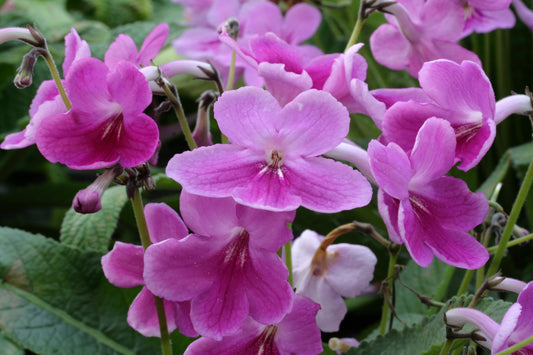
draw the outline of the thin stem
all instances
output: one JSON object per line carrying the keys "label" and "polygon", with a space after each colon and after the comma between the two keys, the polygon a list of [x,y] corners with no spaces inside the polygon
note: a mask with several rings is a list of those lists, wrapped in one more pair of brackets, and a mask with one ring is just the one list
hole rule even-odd
{"label": "thin stem", "polygon": [[512,208],[501,238],[498,248],[487,273],[488,277],[496,273],[499,268],[505,251],[509,242],[512,232],[525,201],[533,181],[533,159],[529,166]]}
{"label": "thin stem", "polygon": [[163,89],[166,95],[169,99],[175,111],[178,118],[179,123],[181,127],[190,150],[197,148],[197,146],[189,126],[180,100],[176,90],[176,94],[170,89],[168,81],[163,79],[159,84]]}
{"label": "thin stem", "polygon": [[355,44],[360,33],[364,22],[363,14],[363,10],[364,0],[360,0],[360,7],[358,12],[358,16],[352,32],[349,40],[347,44],[344,52],[347,52],[349,48]]}
{"label": "thin stem", "polygon": [[[146,250],[151,244],[144,211],[143,204],[139,189],[135,189],[134,197],[131,201],[140,237],[144,250]],[[155,303],[158,316],[161,338],[162,355],[172,355],[172,350],[170,342],[170,337],[168,331],[167,323],[163,301],[158,296],[154,296]]]}
{"label": "thin stem", "polygon": [[[529,234],[520,238],[518,238],[512,241],[509,241],[507,244],[507,248],[526,242],[532,239],[533,239],[533,234]],[[499,246],[494,246],[487,248],[487,249],[489,253],[493,253],[496,252]]]}
{"label": "thin stem", "polygon": [[516,351],[521,349],[526,346],[532,343],[533,343],[533,335],[516,344],[502,351],[495,354],[496,355],[506,355],[511,354]]}
{"label": "thin stem", "polygon": [[233,90],[234,84],[235,73],[236,59],[236,53],[237,52],[233,51],[232,52],[231,62],[229,70],[228,81],[226,87],[226,91]]}
{"label": "thin stem", "polygon": [[288,281],[291,286],[294,286],[293,281],[292,261],[292,253],[291,249],[292,241],[290,241],[284,245],[285,257],[285,263],[287,267],[289,272]]}
{"label": "thin stem", "polygon": [[67,96],[64,88],[58,71],[57,70],[55,63],[51,54],[47,49],[43,55],[43,56],[48,66],[54,81],[67,110],[69,110],[73,107]]}
{"label": "thin stem", "polygon": [[453,339],[447,339],[447,340],[444,345],[439,354],[442,355],[448,355],[450,351],[453,341]]}
{"label": "thin stem", "polygon": [[[399,248],[390,248],[389,251],[389,263],[387,277],[388,286],[388,290],[392,290],[394,283],[394,278],[395,268],[398,252],[399,254]],[[389,310],[389,305],[387,301],[387,296],[385,296],[382,311],[382,315],[380,325],[380,334],[383,335],[385,334]]]}
{"label": "thin stem", "polygon": [[475,270],[466,270],[466,271],[461,284],[457,293],[457,296],[459,296],[466,293],[467,290],[474,273]]}

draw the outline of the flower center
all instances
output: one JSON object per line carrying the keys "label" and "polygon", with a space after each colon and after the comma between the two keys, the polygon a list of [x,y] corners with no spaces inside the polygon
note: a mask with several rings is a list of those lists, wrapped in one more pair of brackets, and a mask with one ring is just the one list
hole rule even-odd
{"label": "flower center", "polygon": [[256,339],[250,347],[251,353],[259,355],[276,355],[280,354],[278,349],[274,342],[274,339],[278,329],[278,327],[274,325],[270,325],[265,327],[265,328],[262,332]]}
{"label": "flower center", "polygon": [[250,235],[244,228],[240,228],[236,230],[234,235],[237,234],[233,241],[229,245],[225,252],[224,264],[229,264],[227,263],[233,262],[242,269],[249,257],[249,253],[248,249],[249,243],[249,239]]}
{"label": "flower center", "polygon": [[100,140],[105,141],[109,139],[112,139],[117,142],[120,141],[121,134],[123,129],[123,120],[124,118],[121,110],[117,115],[108,119],[106,123],[103,127],[103,132],[102,132]]}
{"label": "flower center", "polygon": [[283,166],[284,158],[284,153],[276,149],[272,149],[267,153],[265,158],[266,164],[259,173],[261,175],[267,172],[274,172],[278,174],[280,178],[284,178],[283,172],[281,168]]}

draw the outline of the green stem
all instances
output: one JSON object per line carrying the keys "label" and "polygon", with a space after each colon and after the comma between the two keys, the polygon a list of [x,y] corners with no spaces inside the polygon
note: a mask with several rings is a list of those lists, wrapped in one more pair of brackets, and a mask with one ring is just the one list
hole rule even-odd
{"label": "green stem", "polygon": [[[532,239],[533,239],[533,234],[530,234],[525,236],[514,240],[507,243],[507,247],[511,247],[528,241]],[[497,251],[498,246],[488,247],[487,249],[489,253],[493,253],[496,251]]]}
{"label": "green stem", "polygon": [[284,245],[285,253],[285,263],[287,267],[289,272],[288,281],[291,286],[295,286],[293,284],[293,280],[292,261],[292,253],[291,248],[292,242],[290,241]]}
{"label": "green stem", "polygon": [[[144,212],[143,204],[139,189],[135,189],[134,197],[131,201],[139,234],[144,250],[146,250],[151,244],[151,242]],[[170,342],[170,337],[168,331],[163,301],[158,296],[154,296],[155,303],[157,311],[161,336],[161,346],[163,355],[172,355],[172,350]]]}
{"label": "green stem", "polygon": [[169,84],[165,81],[161,86],[169,99],[175,111],[178,118],[179,123],[181,127],[190,150],[197,148],[196,142],[195,142],[191,131],[189,126],[178,94],[175,95],[169,87]]}
{"label": "green stem", "polygon": [[[399,249],[394,249],[389,251],[389,263],[387,276],[388,284],[388,291],[392,290],[394,283],[394,275],[396,262]],[[387,301],[387,297],[385,294],[380,325],[380,334],[383,335],[385,334],[388,317],[389,309],[389,305]]]}
{"label": "green stem", "polygon": [[500,266],[504,254],[510,239],[512,232],[530,189],[533,179],[533,159],[529,166],[517,196],[512,207],[510,214],[503,232],[501,240],[498,246],[498,248],[487,273],[487,276],[491,276],[497,272]]}
{"label": "green stem", "polygon": [[474,273],[474,270],[466,270],[466,271],[461,284],[457,293],[457,297],[458,296],[465,294],[467,290],[471,280]]}
{"label": "green stem", "polygon": [[228,81],[226,87],[226,91],[233,90],[234,84],[235,71],[236,61],[236,53],[237,52],[233,51],[232,52],[231,62],[229,70]]}
{"label": "green stem", "polygon": [[529,337],[520,342],[515,344],[515,345],[495,354],[496,355],[506,355],[511,354],[516,351],[532,343],[533,343],[533,335]]}
{"label": "green stem", "polygon": [[364,0],[361,0],[357,19],[354,27],[349,40],[347,44],[344,52],[347,52],[349,48],[355,44],[360,33],[364,22],[362,11],[363,7]]}
{"label": "green stem", "polygon": [[47,49],[43,56],[48,66],[54,81],[61,97],[67,110],[69,110],[73,107],[67,96],[64,88],[62,84],[60,76],[52,56]]}
{"label": "green stem", "polygon": [[[432,300],[435,301],[439,302],[443,300],[445,296],[452,278],[455,271],[455,267],[448,265],[446,268],[443,278],[443,280],[439,285],[436,291]],[[438,309],[434,307],[433,307],[428,310],[428,315],[432,315],[436,313],[437,313]]]}
{"label": "green stem", "polygon": [[440,355],[448,355],[450,351],[453,341],[452,339],[448,339],[445,343],[443,347],[440,352]]}

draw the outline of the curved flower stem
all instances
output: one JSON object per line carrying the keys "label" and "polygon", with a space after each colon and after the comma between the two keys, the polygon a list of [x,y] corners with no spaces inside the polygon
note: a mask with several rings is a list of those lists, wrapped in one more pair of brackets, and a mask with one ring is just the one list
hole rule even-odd
{"label": "curved flower stem", "polygon": [[364,22],[363,13],[364,0],[360,0],[360,7],[358,12],[358,16],[352,32],[349,40],[345,48],[345,52],[347,52],[349,48],[355,44],[360,33]]}
{"label": "curved flower stem", "polygon": [[291,249],[292,241],[288,241],[284,246],[285,258],[285,263],[287,267],[289,272],[288,281],[292,288],[294,286],[293,283],[292,259],[292,253]]}
{"label": "curved flower stem", "polygon": [[497,272],[498,270],[505,251],[508,245],[512,232],[529,191],[533,180],[533,160],[532,160],[525,175],[524,179],[513,205],[506,225],[503,232],[498,248],[486,275],[491,276]]}
{"label": "curved flower stem", "polygon": [[453,341],[453,339],[447,339],[447,340],[444,345],[439,354],[442,355],[448,355],[452,345]]}
{"label": "curved flower stem", "polygon": [[167,80],[161,77],[158,81],[158,85],[163,89],[166,95],[170,101],[176,113],[179,122],[190,150],[197,148],[197,146],[189,126],[176,88]]}
{"label": "curved flower stem", "polygon": [[532,343],[533,343],[533,335],[516,344],[502,351],[495,354],[496,355],[506,355],[511,354],[516,351]]}
{"label": "curved flower stem", "polygon": [[466,271],[460,286],[457,292],[457,296],[459,296],[465,293],[466,293],[467,290],[474,273],[475,270],[466,270]]}
{"label": "curved flower stem", "polygon": [[[387,277],[388,286],[388,290],[392,290],[394,285],[394,279],[395,267],[398,254],[400,250],[399,246],[395,245],[389,248],[389,263]],[[382,315],[380,325],[380,334],[383,335],[385,334],[388,317],[389,309],[389,305],[387,301],[387,297],[385,295],[382,311]]]}
{"label": "curved flower stem", "polygon": [[[448,265],[446,268],[443,278],[442,282],[439,285],[435,292],[434,296],[431,300],[439,302],[443,300],[448,289],[449,285],[454,273],[456,268],[452,266]],[[438,309],[434,307],[428,310],[428,315],[432,315],[436,313],[437,313]]]}
{"label": "curved flower stem", "polygon": [[[151,244],[144,211],[142,200],[139,189],[137,188],[134,193],[134,197],[131,201],[136,221],[137,226],[143,247],[146,250]],[[158,317],[161,336],[161,346],[163,355],[172,355],[172,350],[170,342],[170,337],[168,332],[167,323],[163,302],[161,298],[154,296]]]}
{"label": "curved flower stem", "polygon": [[69,110],[73,107],[67,96],[64,88],[58,71],[52,56],[50,52],[49,52],[47,48],[44,52],[43,56],[48,66],[54,81],[65,106]]}

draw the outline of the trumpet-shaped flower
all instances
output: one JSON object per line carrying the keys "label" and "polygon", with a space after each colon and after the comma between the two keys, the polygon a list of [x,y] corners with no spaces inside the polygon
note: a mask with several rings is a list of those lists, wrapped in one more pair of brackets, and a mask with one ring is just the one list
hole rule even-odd
{"label": "trumpet-shaped flower", "polygon": [[189,227],[194,233],[181,240],[171,239],[152,245],[146,250],[145,259],[144,278],[148,289],[158,296],[174,301],[184,301],[191,300],[191,319],[194,327],[201,335],[220,340],[223,336],[236,332],[248,316],[263,324],[277,323],[289,311],[292,301],[292,290],[287,280],[288,270],[276,252],[282,245],[292,239],[292,233],[286,224],[294,219],[295,212],[286,212],[278,213],[250,208],[236,203],[230,198],[209,198],[190,194],[183,190],[180,199],[181,214]]}
{"label": "trumpet-shaped flower", "polygon": [[462,170],[468,170],[477,164],[489,149],[494,140],[496,131],[495,114],[495,96],[489,79],[480,67],[472,62],[464,61],[460,65],[448,60],[437,60],[425,64],[420,71],[419,76],[420,85],[431,102],[419,102],[412,100],[405,102],[399,102],[391,106],[384,115],[383,128],[383,134],[386,141],[396,143],[406,151],[412,149],[419,129],[428,117],[438,117],[448,120],[455,131],[457,143],[455,156],[460,163],[458,167]]}
{"label": "trumpet-shaped flower", "polygon": [[317,324],[322,331],[329,332],[338,331],[340,324],[347,312],[347,307],[342,297],[355,297],[367,288],[373,277],[374,269],[377,259],[370,249],[364,246],[343,243],[331,245],[325,250],[319,249],[324,238],[311,230],[306,230],[294,242],[292,246],[294,281],[296,293],[307,297],[320,304],[321,308],[317,315]]}
{"label": "trumpet-shaped flower", "polygon": [[[516,302],[506,312],[500,324],[495,321],[480,311],[469,308],[455,308],[446,312],[446,321],[448,326],[455,327],[460,327],[467,323],[474,324],[478,329],[475,331],[485,339],[479,343],[487,348],[491,349],[491,354],[496,354],[524,340],[533,335],[533,282],[529,282],[520,293]],[[512,354],[529,354],[533,353],[533,344],[529,344]]]}
{"label": "trumpet-shaped flower", "polygon": [[372,172],[380,188],[378,194],[378,209],[385,223],[391,239],[396,243],[405,245],[413,258],[420,266],[428,266],[435,255],[447,264],[462,268],[475,269],[485,264],[489,256],[487,250],[471,235],[467,232],[482,222],[488,211],[488,202],[481,192],[471,193],[463,181],[454,177],[444,176],[454,165],[456,140],[454,130],[446,120],[430,117],[421,127],[416,138],[413,149],[409,155],[396,144],[391,142],[386,146],[374,140],[370,142],[368,150]]}
{"label": "trumpet-shaped flower", "polygon": [[85,58],[75,62],[70,69],[66,78],[65,87],[74,108],[65,113],[48,116],[39,125],[36,137],[37,146],[45,158],[52,162],[60,162],[74,169],[95,169],[112,166],[118,162],[124,167],[133,167],[149,160],[154,153],[158,143],[158,128],[153,119],[142,112],[152,101],[152,94],[145,78],[132,63],[121,61],[110,70],[104,63],[94,58]]}
{"label": "trumpet-shaped flower", "polygon": [[184,355],[223,355],[246,354],[285,354],[316,355],[323,351],[319,329],[316,325],[315,318],[316,313],[320,306],[312,301],[302,296],[295,295],[291,311],[275,324],[265,325],[259,323],[250,318],[246,319],[238,331],[234,334],[225,336],[219,341],[203,337],[190,344]]}
{"label": "trumpet-shaped flower", "polygon": [[254,87],[246,87],[233,91],[225,92],[214,105],[214,114],[221,130],[230,140],[231,144],[217,144],[176,155],[170,160],[166,170],[168,176],[179,182],[188,192],[213,197],[232,196],[237,202],[253,207],[278,211],[293,210],[301,206],[320,212],[336,212],[366,205],[371,197],[371,186],[359,172],[344,164],[318,156],[329,151],[339,144],[348,133],[350,119],[345,107],[326,92],[314,90],[305,91],[282,108],[274,97],[264,90]]}
{"label": "trumpet-shaped flower", "polygon": [[[27,147],[35,143],[35,137],[39,123],[45,118],[51,115],[63,113],[67,111],[54,81],[52,80],[45,80],[39,87],[30,107],[29,113],[30,121],[24,130],[7,135],[5,139],[0,146],[3,149],[18,149]],[[64,76],[68,74],[73,63],[82,58],[90,57],[90,49],[86,41],[81,39],[75,29],[72,29],[65,37],[65,58],[62,67]]]}
{"label": "trumpet-shaped flower", "polygon": [[[102,257],[101,261],[104,273],[109,282],[118,287],[127,288],[144,285],[143,273],[144,265],[144,251],[142,246],[120,242],[116,242],[112,251]],[[188,235],[187,228],[176,212],[166,205],[162,204],[147,204],[144,209],[151,241],[155,243],[169,238],[178,240]],[[145,336],[160,336],[159,323],[153,295],[147,288],[143,287],[141,291],[133,302],[128,312],[127,320],[129,325]],[[178,327],[183,335],[194,337],[198,336],[191,323],[189,315],[190,302],[174,302],[163,300],[169,333]]]}
{"label": "trumpet-shaped flower", "polygon": [[379,63],[391,69],[398,70],[406,69],[412,76],[417,77],[418,73],[424,62],[444,58],[460,63],[464,60],[469,60],[481,64],[478,56],[455,43],[461,36],[465,21],[465,15],[462,7],[454,1],[446,0],[400,0],[395,4],[386,8],[394,15],[385,15],[389,23],[381,25],[372,35],[370,39],[370,44],[373,55]]}

